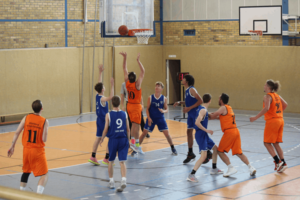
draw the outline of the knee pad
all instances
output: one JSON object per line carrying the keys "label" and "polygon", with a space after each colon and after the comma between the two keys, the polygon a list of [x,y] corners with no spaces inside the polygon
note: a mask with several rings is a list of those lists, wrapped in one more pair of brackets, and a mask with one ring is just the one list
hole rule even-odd
{"label": "knee pad", "polygon": [[21,182],[27,183],[28,181],[28,180],[30,173],[23,173],[21,178]]}

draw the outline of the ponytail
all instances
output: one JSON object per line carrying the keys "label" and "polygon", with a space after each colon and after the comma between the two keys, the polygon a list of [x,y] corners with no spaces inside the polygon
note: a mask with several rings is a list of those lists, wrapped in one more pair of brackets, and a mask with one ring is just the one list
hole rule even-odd
{"label": "ponytail", "polygon": [[269,80],[267,80],[267,84],[271,90],[272,91],[276,92],[279,91],[281,86],[279,81],[274,81],[271,79]]}

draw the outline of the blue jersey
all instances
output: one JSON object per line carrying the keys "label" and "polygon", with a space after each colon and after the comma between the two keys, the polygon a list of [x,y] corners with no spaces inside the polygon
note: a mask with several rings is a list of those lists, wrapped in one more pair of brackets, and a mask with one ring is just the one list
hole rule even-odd
{"label": "blue jersey", "polygon": [[111,110],[113,111],[109,112],[109,127],[107,135],[107,137],[111,139],[122,138],[127,138],[127,128],[126,124],[127,114],[123,111],[119,111]]}
{"label": "blue jersey", "polygon": [[[193,105],[198,101],[195,97],[191,95],[190,90],[192,87],[196,92],[197,94],[197,90],[192,86],[190,86],[190,87],[186,89],[185,94],[185,103],[186,107],[189,107]],[[188,113],[188,115],[195,115],[193,116],[197,115],[196,109],[197,111],[198,107],[195,108],[191,109]]]}
{"label": "blue jersey", "polygon": [[97,117],[100,119],[98,120],[105,121],[105,117],[108,112],[108,104],[106,101],[104,106],[103,104],[102,106],[101,102],[101,98],[104,96],[100,96],[98,93],[96,96],[96,111]]}
{"label": "blue jersey", "polygon": [[[198,109],[197,110],[197,119],[198,117],[200,112],[203,108],[206,112],[206,113],[202,120],[201,121],[201,125],[205,128],[207,129],[208,121],[208,112],[205,107],[204,107],[200,105]],[[199,131],[204,131],[200,129],[199,128],[199,127],[195,125],[195,130],[197,131],[201,130]]]}
{"label": "blue jersey", "polygon": [[159,98],[156,98],[154,94],[150,96],[150,105],[149,112],[151,119],[156,118],[164,118],[164,113],[161,113],[158,108],[163,109],[164,107],[164,102],[165,98],[162,94]]}

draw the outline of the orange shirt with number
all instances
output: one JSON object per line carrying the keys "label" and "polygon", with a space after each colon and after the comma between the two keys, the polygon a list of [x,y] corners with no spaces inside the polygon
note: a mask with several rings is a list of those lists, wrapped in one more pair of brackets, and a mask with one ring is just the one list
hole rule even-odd
{"label": "orange shirt with number", "polygon": [[26,117],[23,134],[22,141],[23,146],[26,148],[43,148],[45,145],[42,138],[43,136],[44,127],[46,119],[45,118],[35,114],[30,114],[26,116]]}
{"label": "orange shirt with number", "polygon": [[[269,109],[264,115],[266,117],[264,117],[266,121],[273,118],[283,118],[283,112],[282,108],[281,99],[279,95],[275,93],[269,93],[266,95],[270,95],[272,99],[272,103],[271,101]],[[265,107],[265,103],[263,103],[263,107]]]}
{"label": "orange shirt with number", "polygon": [[232,106],[226,105],[225,106],[227,110],[227,114],[225,115],[220,115],[219,117],[221,125],[221,128],[224,133],[226,131],[224,130],[230,129],[237,128],[235,120],[235,115],[231,107]]}
{"label": "orange shirt with number", "polygon": [[128,103],[135,104],[139,104],[141,103],[142,93],[142,89],[138,90],[136,88],[136,82],[132,83],[129,82],[131,81],[127,81],[126,83],[126,87],[128,94]]}

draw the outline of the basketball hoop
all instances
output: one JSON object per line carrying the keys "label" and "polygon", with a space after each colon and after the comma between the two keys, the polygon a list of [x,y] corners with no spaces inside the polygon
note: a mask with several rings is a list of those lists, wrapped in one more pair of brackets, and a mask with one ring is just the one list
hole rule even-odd
{"label": "basketball hoop", "polygon": [[252,40],[259,40],[259,37],[262,36],[263,36],[263,31],[259,30],[254,30],[256,31],[250,30],[248,31],[251,36]]}
{"label": "basketball hoop", "polygon": [[148,44],[148,41],[151,36],[152,34],[153,36],[153,30],[151,29],[131,29],[130,31],[129,29],[128,35],[131,36],[136,36],[137,38],[137,43],[140,44]]}

